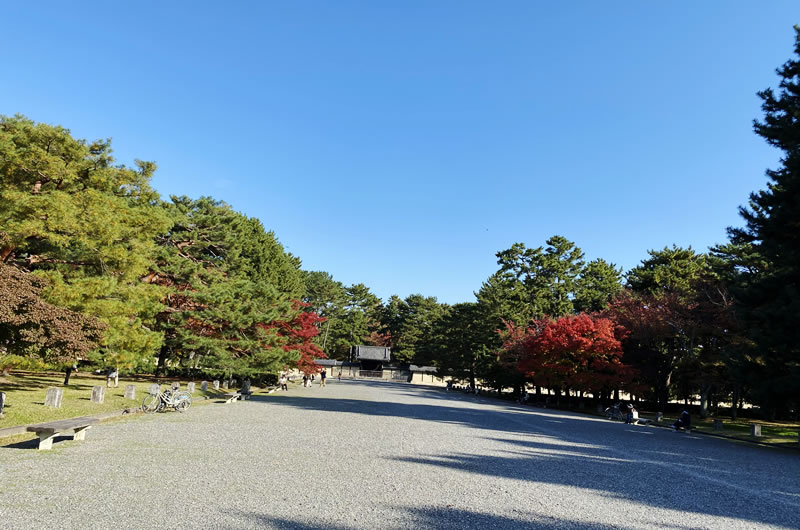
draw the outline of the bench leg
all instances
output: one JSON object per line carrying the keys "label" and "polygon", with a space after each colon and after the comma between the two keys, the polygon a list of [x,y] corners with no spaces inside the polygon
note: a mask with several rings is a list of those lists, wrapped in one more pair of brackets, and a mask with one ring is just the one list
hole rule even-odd
{"label": "bench leg", "polygon": [[38,450],[49,450],[52,448],[53,440],[56,434],[57,433],[51,432],[45,433],[39,433],[39,443]]}
{"label": "bench leg", "polygon": [[86,432],[92,426],[87,426],[82,428],[78,428],[74,430],[73,440],[85,440]]}

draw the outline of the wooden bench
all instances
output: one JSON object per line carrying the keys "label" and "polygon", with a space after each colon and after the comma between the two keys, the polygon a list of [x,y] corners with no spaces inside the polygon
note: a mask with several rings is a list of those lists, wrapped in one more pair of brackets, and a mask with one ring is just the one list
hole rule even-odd
{"label": "wooden bench", "polygon": [[54,436],[67,431],[73,431],[73,440],[85,440],[86,430],[98,422],[98,418],[88,417],[79,418],[68,419],[28,426],[26,431],[36,433],[39,437],[39,450],[51,450]]}
{"label": "wooden bench", "polygon": [[230,403],[241,398],[241,393],[237,392],[233,393],[225,394],[224,398],[226,404]]}

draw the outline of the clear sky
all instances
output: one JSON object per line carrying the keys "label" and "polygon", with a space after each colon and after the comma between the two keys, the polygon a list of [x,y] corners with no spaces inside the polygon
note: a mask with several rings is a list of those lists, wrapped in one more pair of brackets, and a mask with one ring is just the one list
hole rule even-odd
{"label": "clear sky", "polygon": [[776,164],[780,154],[752,133],[752,119],[762,116],[756,91],[778,84],[774,69],[791,57],[799,1],[554,2],[534,1],[375,1],[193,2],[5,2],[0,5],[0,114],[22,113],[34,120],[63,125],[83,139],[113,137],[117,160],[129,165],[136,158],[156,161],[160,167],[152,184],[163,195],[213,196],[262,221],[309,270],[326,270],[345,284],[364,282],[381,298],[418,292],[451,303],[467,301],[496,267],[495,253],[518,241],[534,248],[556,233],[574,241],[590,259],[601,257],[628,270],[647,256],[647,250],[675,244],[701,250],[726,239],[725,227],[740,224],[736,208],[767,181],[763,170]]}

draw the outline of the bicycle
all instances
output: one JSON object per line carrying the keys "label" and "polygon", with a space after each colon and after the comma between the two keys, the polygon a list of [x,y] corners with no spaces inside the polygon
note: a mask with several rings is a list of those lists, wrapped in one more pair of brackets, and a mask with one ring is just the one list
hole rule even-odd
{"label": "bicycle", "polygon": [[616,420],[625,421],[626,415],[620,409],[620,405],[618,404],[611,407],[605,408],[604,414],[608,420]]}
{"label": "bicycle", "polygon": [[179,391],[174,387],[163,392],[160,391],[156,394],[148,394],[144,399],[142,403],[142,412],[149,413],[160,412],[168,408],[173,408],[177,411],[183,413],[191,406],[192,399],[191,394],[187,391]]}

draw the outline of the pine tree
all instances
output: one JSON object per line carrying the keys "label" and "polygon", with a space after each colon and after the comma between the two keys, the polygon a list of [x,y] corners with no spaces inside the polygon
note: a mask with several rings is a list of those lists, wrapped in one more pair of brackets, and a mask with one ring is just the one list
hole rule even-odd
{"label": "pine tree", "polygon": [[759,265],[750,269],[742,267],[734,289],[752,338],[757,346],[752,365],[753,384],[757,386],[757,400],[773,412],[798,406],[800,402],[800,296],[800,26],[795,26],[795,57],[776,70],[781,79],[777,92],[770,88],[758,93],[762,101],[763,121],[754,121],[754,131],[770,144],[783,152],[779,168],[765,171],[769,180],[767,188],[751,194],[748,207],[740,207],[740,213],[745,221],[745,227],[729,229],[733,246],[746,251],[743,256],[736,256],[733,260]]}
{"label": "pine tree", "polygon": [[124,369],[133,367],[157,350],[161,342],[161,334],[151,330],[155,315],[160,311],[161,289],[139,281],[151,265],[155,254],[155,237],[169,229],[170,221],[158,204],[158,195],[148,184],[156,168],[152,162],[136,161],[135,169],[114,163],[110,140],[86,141],[73,138],[66,128],[33,122],[21,116],[0,117],[0,261],[48,278],[50,284],[41,292],[47,302],[97,317],[108,326],[101,342],[103,362]]}

